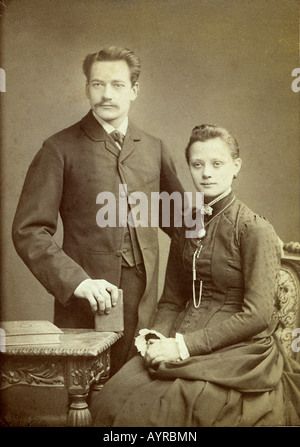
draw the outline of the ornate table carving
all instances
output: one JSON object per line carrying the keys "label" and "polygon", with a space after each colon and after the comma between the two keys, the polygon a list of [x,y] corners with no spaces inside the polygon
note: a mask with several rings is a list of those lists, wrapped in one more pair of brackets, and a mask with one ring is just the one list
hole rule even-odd
{"label": "ornate table carving", "polygon": [[[91,415],[88,407],[87,398],[92,385],[94,390],[100,390],[109,376],[110,362],[110,346],[121,337],[122,333],[102,333],[84,329],[63,329],[64,333],[60,337],[61,344],[38,345],[6,346],[6,352],[1,353],[1,393],[9,392],[9,388],[18,386],[24,387],[47,388],[49,395],[49,390],[67,390],[70,403],[68,412],[66,416],[66,426],[88,426],[91,422]],[[17,402],[21,409],[23,402]],[[46,407],[48,402],[43,402]]]}

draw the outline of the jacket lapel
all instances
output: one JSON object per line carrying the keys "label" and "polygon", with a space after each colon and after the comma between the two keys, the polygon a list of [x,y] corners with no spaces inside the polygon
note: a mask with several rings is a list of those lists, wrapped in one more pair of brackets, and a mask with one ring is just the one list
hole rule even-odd
{"label": "jacket lapel", "polygon": [[141,131],[135,126],[134,126],[130,120],[124,141],[121,152],[114,142],[111,136],[109,135],[95,118],[91,110],[81,121],[81,127],[85,133],[91,140],[96,141],[103,142],[106,149],[113,153],[117,158],[118,156],[121,162],[127,158],[135,150],[136,146],[136,142],[141,140]]}
{"label": "jacket lapel", "polygon": [[119,156],[120,151],[116,145],[115,145],[114,141],[111,136],[107,133],[101,125],[95,118],[91,110],[90,110],[88,114],[81,120],[81,127],[85,133],[90,139],[94,141],[103,142],[105,148],[117,157]]}
{"label": "jacket lapel", "polygon": [[122,149],[120,152],[119,159],[121,163],[123,161],[130,156],[132,152],[136,149],[136,142],[141,140],[141,132],[137,127],[133,125],[131,121],[130,120],[123,144]]}

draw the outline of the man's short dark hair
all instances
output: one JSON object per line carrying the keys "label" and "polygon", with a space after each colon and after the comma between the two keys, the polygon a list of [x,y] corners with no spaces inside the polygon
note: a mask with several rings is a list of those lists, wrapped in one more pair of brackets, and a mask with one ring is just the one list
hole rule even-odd
{"label": "man's short dark hair", "polygon": [[115,61],[124,60],[127,64],[129,68],[130,72],[130,77],[132,86],[138,81],[141,70],[141,65],[139,57],[137,56],[129,49],[115,46],[110,46],[99,51],[99,52],[87,55],[83,63],[83,71],[86,77],[88,82],[89,82],[91,68],[93,64],[98,61]]}

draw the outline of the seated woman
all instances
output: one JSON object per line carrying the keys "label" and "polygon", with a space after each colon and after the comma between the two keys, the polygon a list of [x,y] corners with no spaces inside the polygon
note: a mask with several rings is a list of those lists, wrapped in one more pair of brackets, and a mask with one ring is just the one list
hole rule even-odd
{"label": "seated woman", "polygon": [[[186,157],[196,190],[204,193],[204,229],[200,230],[197,238],[186,238],[186,228],[179,228],[171,242],[165,285],[153,328],[161,338],[147,340],[145,357],[138,355],[131,360],[108,382],[91,407],[95,414],[94,425],[110,427],[168,427],[286,425],[300,425],[300,369],[297,363],[287,365],[274,334],[276,322],[272,317],[281,250],[277,235],[268,221],[253,212],[234,195],[231,186],[241,167],[237,142],[225,129],[210,125],[202,125],[194,128],[186,150]],[[299,400],[294,406],[292,398]]]}

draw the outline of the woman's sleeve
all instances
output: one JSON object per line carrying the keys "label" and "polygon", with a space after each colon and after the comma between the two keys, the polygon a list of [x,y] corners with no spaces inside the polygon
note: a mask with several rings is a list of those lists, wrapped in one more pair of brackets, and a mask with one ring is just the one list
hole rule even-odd
{"label": "woman's sleeve", "polygon": [[175,321],[180,313],[185,308],[188,297],[188,291],[187,280],[184,271],[182,256],[182,251],[179,246],[179,242],[180,232],[184,230],[178,228],[174,230],[174,234],[172,238],[166,272],[165,283],[163,293],[158,305],[156,317],[153,326],[154,329],[168,337]]}
{"label": "woman's sleeve", "polygon": [[189,334],[184,334],[184,340],[191,355],[196,355],[205,354],[224,347],[241,342],[259,334],[267,328],[271,321],[274,304],[274,299],[276,288],[276,280],[280,262],[280,247],[278,237],[273,228],[267,221],[260,217],[255,215],[242,223],[239,232],[239,241],[242,264],[242,270],[244,278],[244,299],[241,311],[212,327],[208,327]]}

